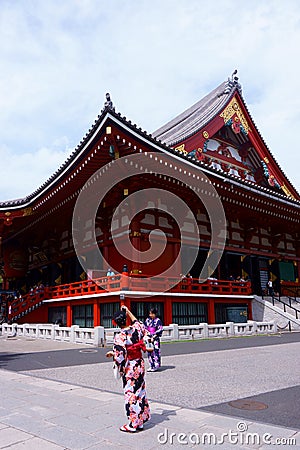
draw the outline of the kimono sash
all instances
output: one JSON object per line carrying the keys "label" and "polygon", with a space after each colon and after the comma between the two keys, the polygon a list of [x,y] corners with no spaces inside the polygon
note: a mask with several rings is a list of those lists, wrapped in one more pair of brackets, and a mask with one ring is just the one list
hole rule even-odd
{"label": "kimono sash", "polygon": [[126,347],[127,351],[127,356],[129,360],[140,359],[142,358],[142,349],[145,353],[146,349],[145,344],[143,340],[140,340],[140,341],[134,344],[130,345]]}
{"label": "kimono sash", "polygon": [[151,335],[155,334],[156,330],[156,327],[149,327],[151,326],[147,327],[148,330]]}

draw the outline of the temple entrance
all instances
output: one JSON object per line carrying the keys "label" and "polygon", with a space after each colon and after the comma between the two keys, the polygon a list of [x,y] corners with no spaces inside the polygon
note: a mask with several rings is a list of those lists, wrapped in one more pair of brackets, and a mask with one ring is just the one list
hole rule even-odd
{"label": "temple entrance", "polygon": [[195,262],[190,272],[193,278],[199,278],[199,276],[206,260],[207,258],[208,251],[207,250],[199,249],[197,257]]}
{"label": "temple entrance", "polygon": [[230,322],[239,323],[243,323],[247,322],[248,316],[248,308],[246,304],[241,304],[237,305],[235,304],[231,304],[215,303],[215,315],[216,323],[223,323]]}
{"label": "temple entrance", "polygon": [[221,262],[221,275],[222,279],[230,279],[232,276],[235,280],[238,276],[242,276],[242,263],[241,259],[242,255],[240,254],[230,252],[226,252],[222,257]]}

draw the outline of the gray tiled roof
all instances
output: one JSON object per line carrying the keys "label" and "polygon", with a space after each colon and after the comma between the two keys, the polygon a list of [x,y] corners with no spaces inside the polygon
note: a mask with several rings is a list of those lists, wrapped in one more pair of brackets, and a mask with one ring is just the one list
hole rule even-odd
{"label": "gray tiled roof", "polygon": [[237,89],[241,90],[240,84],[235,80],[233,81],[228,79],[199,101],[182,113],[154,132],[152,134],[154,138],[161,140],[164,144],[172,146],[191,136],[201,129],[221,111]]}

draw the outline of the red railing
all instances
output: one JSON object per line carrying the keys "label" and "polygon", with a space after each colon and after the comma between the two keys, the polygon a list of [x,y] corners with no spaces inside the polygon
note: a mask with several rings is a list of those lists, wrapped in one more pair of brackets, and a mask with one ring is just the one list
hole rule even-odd
{"label": "red railing", "polygon": [[61,298],[79,296],[87,295],[100,294],[108,291],[109,292],[118,291],[123,288],[124,288],[123,275],[119,274],[113,276],[87,280],[61,285],[55,286],[50,288],[51,298]]}
{"label": "red railing", "polygon": [[202,283],[198,279],[184,278],[178,283],[178,278],[173,278],[157,277],[153,278],[140,275],[128,276],[120,274],[112,276],[105,277],[49,287],[34,290],[27,294],[13,301],[11,305],[11,314],[8,315],[10,319],[19,315],[25,312],[29,312],[46,299],[61,299],[96,295],[108,292],[125,291],[158,292],[165,292],[189,294],[226,295],[250,295],[252,291],[250,282],[238,281],[230,281],[209,279]]}
{"label": "red railing", "polygon": [[207,280],[202,283],[198,279],[188,278],[183,278],[178,284],[178,278],[173,278],[157,277],[153,278],[140,276],[130,277],[128,285],[129,290],[135,291],[158,292],[186,293],[195,294],[210,294],[233,295],[250,295],[252,291],[250,282],[240,281],[210,280]]}
{"label": "red railing", "polygon": [[281,281],[281,295],[283,296],[296,297],[294,298],[300,297],[300,283],[288,281]]}

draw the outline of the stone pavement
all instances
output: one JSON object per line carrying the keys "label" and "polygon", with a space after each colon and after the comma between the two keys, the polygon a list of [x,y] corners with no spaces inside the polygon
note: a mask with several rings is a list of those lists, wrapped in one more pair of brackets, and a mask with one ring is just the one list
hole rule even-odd
{"label": "stone pavement", "polygon": [[[37,450],[74,449],[142,449],[147,450],[165,448],[198,448],[243,449],[252,448],[267,449],[274,448],[274,444],[293,449],[300,449],[300,430],[284,428],[222,415],[155,402],[151,402],[152,418],[143,431],[133,434],[119,432],[118,427],[124,423],[123,395],[97,389],[84,387],[3,370],[0,370],[1,401],[0,406],[0,448]],[[223,433],[231,434],[230,437],[221,438]]]}

